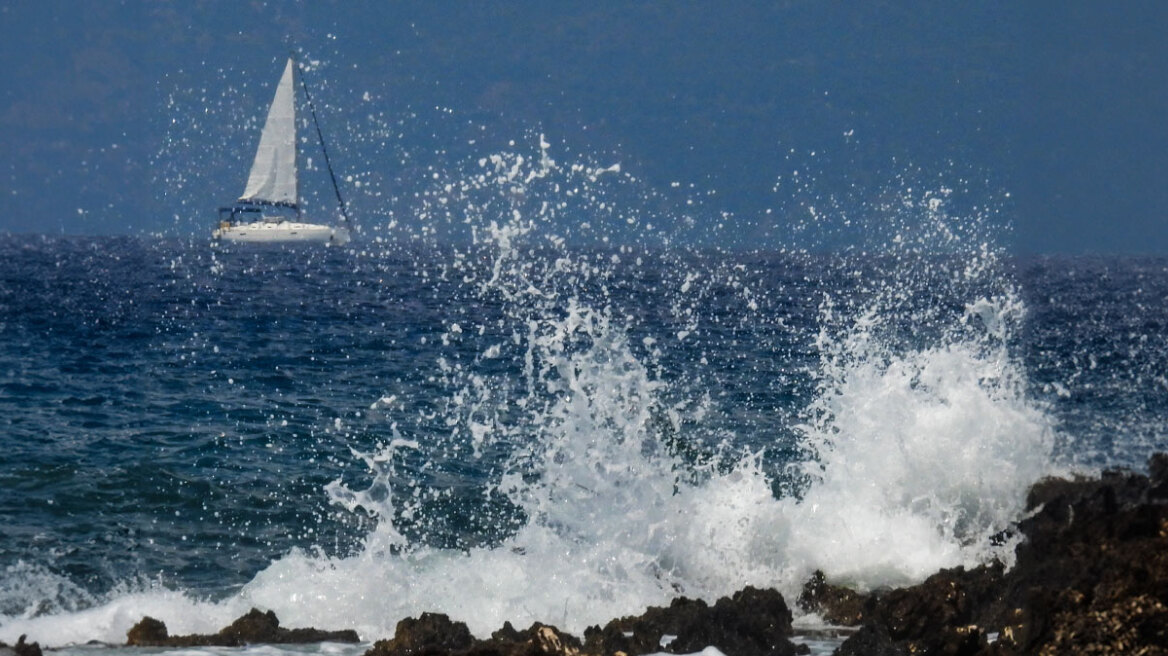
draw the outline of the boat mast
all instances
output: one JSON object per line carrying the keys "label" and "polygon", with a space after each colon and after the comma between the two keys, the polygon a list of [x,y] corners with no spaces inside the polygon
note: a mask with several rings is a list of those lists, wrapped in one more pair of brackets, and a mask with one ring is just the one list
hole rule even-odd
{"label": "boat mast", "polygon": [[343,219],[347,225],[352,224],[348,215],[345,203],[343,200],[335,174],[329,157],[323,135],[305,79],[305,69],[297,62],[297,67],[300,72],[300,81],[306,97],[308,107],[312,116],[324,158],[340,208]]}

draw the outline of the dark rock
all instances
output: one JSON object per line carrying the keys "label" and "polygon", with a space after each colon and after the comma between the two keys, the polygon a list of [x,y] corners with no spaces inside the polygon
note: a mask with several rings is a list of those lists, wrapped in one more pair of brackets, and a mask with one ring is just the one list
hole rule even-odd
{"label": "dark rock", "polygon": [[282,636],[278,618],[272,611],[262,612],[254,608],[246,614],[238,618],[228,626],[220,630],[218,635],[226,641],[236,645],[274,643],[279,642]]}
{"label": "dark rock", "polygon": [[922,641],[931,644],[936,640],[944,639],[941,629],[955,629],[973,624],[978,618],[977,610],[994,600],[1004,570],[1000,564],[975,568],[968,571],[961,567],[936,573],[918,585],[890,592],[877,601],[874,613],[895,640]]}
{"label": "dark rock", "polygon": [[[1107,471],[1097,480],[1067,481],[1046,485],[1040,510],[1019,525],[1027,538],[1016,551],[1017,563],[1005,582],[1003,593],[1006,608],[1015,611],[1015,643],[1020,652],[1035,651],[1060,644],[1059,653],[1082,653],[1067,636],[1093,636],[1091,644],[1107,644],[1102,631],[1111,631],[1111,640],[1123,642],[1133,654],[1143,648],[1166,643],[1147,640],[1148,631],[1128,635],[1121,619],[1155,624],[1156,612],[1140,599],[1168,599],[1168,505],[1155,493],[1164,478],[1165,455],[1157,454],[1149,460],[1150,477],[1119,471]],[[999,615],[986,618],[1002,625],[1011,625],[1010,618]]]}
{"label": "dark rock", "polygon": [[498,653],[504,656],[574,656],[580,653],[582,645],[579,639],[552,626],[536,623],[523,632],[517,632],[515,639],[509,640],[495,638],[487,645],[492,648],[498,649]]}
{"label": "dark rock", "polygon": [[798,607],[806,612],[819,614],[827,623],[840,626],[856,626],[862,624],[866,616],[866,610],[873,601],[872,595],[862,595],[851,589],[827,583],[823,572],[817,570],[805,584],[797,603]]}
{"label": "dark rock", "polygon": [[366,652],[366,656],[411,656],[448,654],[465,650],[471,647],[474,640],[465,623],[452,621],[444,614],[424,613],[418,618],[406,618],[398,622],[393,639],[377,641],[371,649]]}
{"label": "dark rock", "polygon": [[169,637],[167,627],[162,621],[146,616],[127,632],[127,646],[163,646]]}
{"label": "dark rock", "polygon": [[885,627],[875,624],[864,625],[860,630],[848,637],[840,647],[834,652],[834,656],[907,656],[909,652],[907,646],[894,642]]}
{"label": "dark rock", "polygon": [[475,640],[464,623],[452,621],[443,614],[424,613],[420,618],[405,618],[397,624],[394,639],[378,641],[364,656],[578,656],[582,646],[578,639],[552,626],[536,623],[524,631],[518,631],[508,622],[488,640]]}
{"label": "dark rock", "polygon": [[1148,495],[1150,500],[1168,500],[1168,453],[1154,453],[1149,460],[1149,490]]}
{"label": "dark rock", "polygon": [[676,653],[686,653],[699,651],[706,646],[713,645],[728,654],[745,656],[775,654],[794,654],[794,646],[789,639],[792,633],[792,614],[781,595],[773,589],[761,590],[750,586],[728,598],[721,598],[715,603],[709,627],[704,629],[700,624],[678,635],[677,644],[669,646]]}
{"label": "dark rock", "polygon": [[[719,599],[712,608],[701,600],[675,599],[668,608],[652,607],[640,616],[614,620],[602,628],[590,627],[585,633],[584,652],[591,654],[613,654],[619,651],[631,656],[654,652],[693,653],[711,645],[732,656],[758,656],[776,654],[794,654],[796,647],[790,640],[792,615],[779,592],[748,587],[731,596]],[[662,647],[661,640],[664,635],[676,636],[666,647]]]}
{"label": "dark rock", "polygon": [[849,653],[863,653],[867,650],[876,650],[880,653],[920,653],[965,656],[979,653],[987,644],[985,631],[975,623],[979,617],[979,610],[996,602],[1004,568],[999,564],[966,570],[962,568],[941,571],[917,585],[872,596],[866,607],[867,616],[865,628],[848,639],[853,643]]}
{"label": "dark rock", "polygon": [[[865,627],[846,641],[839,654],[925,653],[930,654],[1009,656],[1021,654],[1168,654],[1168,456],[1158,453],[1150,458],[1148,476],[1124,470],[1108,470],[1097,479],[1046,479],[1032,486],[1027,500],[1032,514],[1014,528],[1023,538],[1015,553],[1015,563],[1008,573],[1001,565],[941,571],[919,585],[873,596],[863,606]],[[809,610],[829,608],[840,599],[855,601],[815,576],[799,599]]]}
{"label": "dark rock", "polygon": [[503,642],[519,642],[523,640],[523,634],[516,630],[509,621],[505,621],[503,627],[492,634],[491,638],[496,641]]}
{"label": "dark rock", "polygon": [[25,643],[26,637],[25,635],[21,635],[18,639],[17,643],[13,646],[13,650],[16,656],[43,656],[41,648],[37,642]]}
{"label": "dark rock", "polygon": [[939,635],[940,639],[927,647],[926,653],[942,656],[976,656],[983,653],[988,646],[986,634],[980,627],[973,625],[963,627],[948,628]]}
{"label": "dark rock", "polygon": [[1057,619],[1051,638],[1044,646],[1044,651],[1060,654],[1115,654],[1130,653],[1153,654],[1168,654],[1168,609],[1161,600],[1144,595],[1115,601],[1106,609],[1095,606],[1093,612],[1067,614]]}
{"label": "dark rock", "polygon": [[[702,622],[709,612],[709,606],[703,601],[681,597],[673,600],[669,607],[650,607],[642,615],[622,618],[611,621],[603,627],[590,627],[585,630],[585,652],[592,654],[611,654],[622,652],[630,656],[661,651],[661,640],[664,635],[679,636],[683,628]],[[670,645],[671,650],[676,643],[676,639]]]}
{"label": "dark rock", "polygon": [[327,631],[310,628],[284,629],[279,626],[279,620],[273,612],[262,612],[255,608],[215,634],[197,634],[182,636],[169,636],[165,623],[153,618],[145,617],[127,632],[127,646],[181,647],[202,646],[223,646],[236,647],[251,644],[302,644],[328,641],[354,643],[359,642],[359,636],[353,630]]}

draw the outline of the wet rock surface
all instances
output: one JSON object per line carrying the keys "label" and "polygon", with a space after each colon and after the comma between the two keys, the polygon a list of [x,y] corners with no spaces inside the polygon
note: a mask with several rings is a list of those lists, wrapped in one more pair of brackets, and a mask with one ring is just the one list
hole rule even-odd
{"label": "wet rock surface", "polygon": [[652,607],[642,615],[615,619],[603,627],[595,626],[586,630],[584,641],[548,625],[535,624],[524,631],[517,631],[508,623],[486,640],[473,639],[464,623],[452,621],[444,615],[424,614],[418,619],[407,618],[398,624],[394,638],[377,642],[364,656],[566,656],[623,654],[629,656],[658,652],[693,653],[712,645],[733,656],[783,656],[805,653],[790,641],[792,615],[781,595],[773,590],[761,590],[748,587],[732,596],[721,598],[712,606],[701,600],[675,599],[669,607]]}
{"label": "wet rock surface", "polygon": [[[748,587],[730,597],[722,597],[711,607],[701,600],[675,599],[668,608],[650,608],[643,615],[614,620],[603,627],[592,627],[585,631],[585,652],[592,654],[612,654],[623,652],[629,656],[664,651],[671,653],[694,653],[712,645],[727,654],[749,656],[772,654],[795,654],[795,646],[789,639],[792,633],[792,614],[779,592]],[[665,636],[676,636],[663,647],[662,640]]]}
{"label": "wet rock surface", "polygon": [[1016,549],[1016,564],[1008,571],[998,564],[971,569],[944,570],[913,587],[861,596],[829,584],[819,575],[808,582],[799,600],[802,608],[819,612],[831,622],[864,626],[840,647],[838,654],[951,654],[955,655],[1070,654],[1168,654],[1168,456],[1156,453],[1149,462],[1148,476],[1128,471],[1108,471],[1097,479],[1049,479],[1034,485],[1027,500],[1031,515],[1016,527],[1024,539]]}
{"label": "wet rock surface", "polygon": [[196,634],[181,636],[169,636],[165,623],[150,617],[145,617],[127,632],[127,646],[173,647],[218,646],[238,647],[253,644],[301,644],[330,641],[355,643],[360,641],[357,633],[351,630],[333,631],[324,631],[313,628],[286,629],[279,626],[279,620],[272,611],[262,612],[257,609],[252,610],[215,634]]}
{"label": "wet rock surface", "polygon": [[874,600],[871,595],[864,595],[848,588],[829,584],[822,571],[816,571],[806,583],[797,601],[798,607],[806,612],[816,612],[829,624],[844,626],[860,626],[873,610],[872,604]]}
{"label": "wet rock surface", "polygon": [[835,656],[906,656],[910,653],[907,646],[894,642],[886,628],[878,624],[865,624],[861,629],[850,637],[835,652]]}
{"label": "wet rock surface", "polygon": [[42,650],[37,642],[27,643],[25,635],[21,635],[15,645],[11,647],[0,640],[0,656],[42,656]]}
{"label": "wet rock surface", "polygon": [[398,622],[394,637],[388,640],[379,641],[365,654],[380,656],[408,656],[460,652],[466,650],[474,643],[474,639],[465,623],[450,620],[447,615],[435,613],[424,613],[418,618],[406,618]]}
{"label": "wet rock surface", "polygon": [[407,618],[399,622],[393,638],[376,642],[364,656],[439,656],[449,654],[472,656],[575,656],[580,653],[581,644],[578,639],[551,626],[537,623],[523,631],[518,631],[508,622],[487,640],[478,640],[473,637],[464,623],[451,620],[444,614],[424,613],[418,619]]}

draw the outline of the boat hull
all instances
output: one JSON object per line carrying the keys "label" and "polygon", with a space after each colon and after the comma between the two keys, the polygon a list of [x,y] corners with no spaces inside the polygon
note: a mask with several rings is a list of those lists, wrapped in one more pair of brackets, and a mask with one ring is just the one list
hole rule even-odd
{"label": "boat hull", "polygon": [[345,228],[326,225],[287,221],[275,222],[263,221],[259,222],[221,226],[212,233],[213,238],[218,240],[236,242],[274,243],[278,242],[319,243],[339,245],[347,244],[350,240],[350,232]]}

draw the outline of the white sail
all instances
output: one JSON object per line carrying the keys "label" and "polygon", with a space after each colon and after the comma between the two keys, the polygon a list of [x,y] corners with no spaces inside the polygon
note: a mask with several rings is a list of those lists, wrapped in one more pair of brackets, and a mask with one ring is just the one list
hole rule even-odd
{"label": "white sail", "polygon": [[[311,242],[342,246],[351,240],[347,214],[328,155],[308,90],[305,84],[305,100],[312,116],[344,221],[345,225],[327,225],[303,220],[298,202],[296,117],[295,112],[295,62],[290,58],[281,78],[267,116],[244,193],[235,205],[219,208],[219,225],[212,233],[213,240],[231,242]],[[296,210],[292,220],[287,209],[260,207],[256,204],[285,206]]]}
{"label": "white sail", "polygon": [[279,83],[266,120],[245,190],[239,201],[278,203],[295,206],[298,202],[296,160],[296,137],[294,91],[294,62],[290,57]]}

